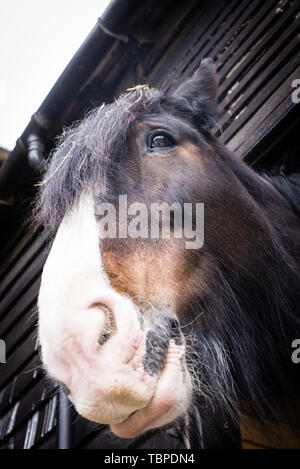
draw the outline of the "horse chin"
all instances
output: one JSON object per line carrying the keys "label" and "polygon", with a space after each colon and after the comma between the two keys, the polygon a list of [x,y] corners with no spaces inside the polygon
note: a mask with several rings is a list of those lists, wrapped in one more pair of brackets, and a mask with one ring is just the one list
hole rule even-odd
{"label": "horse chin", "polygon": [[132,382],[132,387],[122,390],[127,393],[127,399],[122,400],[118,399],[110,393],[109,399],[105,398],[101,392],[102,398],[96,398],[96,390],[90,394],[88,399],[76,398],[76,394],[69,396],[78,413],[86,419],[102,424],[108,424],[114,434],[122,438],[133,438],[148,430],[164,426],[172,422],[186,412],[190,404],[192,387],[190,378],[183,361],[184,347],[178,347],[174,341],[170,341],[169,347],[164,366],[161,372],[158,376],[152,393],[147,396],[143,393]]}
{"label": "horse chin", "polygon": [[164,426],[170,423],[187,412],[191,401],[192,389],[192,385],[190,377],[185,367],[181,366],[179,368],[171,345],[162,373],[158,379],[154,393],[150,401],[147,406],[132,413],[128,418],[121,422],[116,424],[109,424],[113,433],[120,437],[127,438],[133,438],[146,431]]}

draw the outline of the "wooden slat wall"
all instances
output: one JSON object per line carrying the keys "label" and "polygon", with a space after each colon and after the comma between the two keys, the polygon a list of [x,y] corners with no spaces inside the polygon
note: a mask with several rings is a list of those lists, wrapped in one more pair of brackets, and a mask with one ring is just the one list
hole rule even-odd
{"label": "wooden slat wall", "polygon": [[[280,124],[296,110],[291,98],[291,84],[294,78],[300,78],[300,59],[299,36],[300,4],[295,0],[268,1],[229,0],[225,1],[211,0],[207,2],[188,2],[188,8],[178,11],[178,21],[173,26],[169,23],[164,37],[148,51],[142,62],[138,64],[139,74],[152,86],[162,87],[168,90],[192,74],[204,57],[210,56],[215,59],[220,80],[219,102],[222,113],[220,125],[224,142],[242,158],[259,151],[264,152],[264,142],[274,129],[281,129]],[[47,234],[42,232],[36,233],[21,227],[19,231],[3,251],[0,269],[0,338],[5,340],[7,345],[7,363],[0,366],[0,448],[53,448],[56,444],[55,434],[57,398],[54,385],[44,375],[38,355],[36,323],[36,302],[41,272],[46,255]],[[142,438],[135,442],[123,440],[111,436],[105,427],[97,427],[81,418],[75,418],[75,445],[81,448],[155,447],[170,448],[170,440]],[[269,443],[256,433],[247,431],[245,435],[245,447],[269,447]],[[118,87],[121,92],[132,84],[132,76],[139,76],[130,69]],[[178,441],[174,437],[173,446],[178,446]]]}
{"label": "wooden slat wall", "polygon": [[[300,76],[300,1],[256,1],[250,2],[246,1],[212,2],[212,6],[194,16],[186,39],[186,31],[182,31],[172,45],[167,57],[163,57],[149,76],[151,84],[168,90],[192,74],[198,67],[201,59],[210,56],[216,61],[219,80],[219,103],[222,116],[219,123],[223,139],[230,149],[242,157],[253,151],[263,135],[278,123],[278,119],[283,119],[296,105],[291,100],[291,86],[294,79]],[[274,114],[277,109],[279,115],[276,119]]]}

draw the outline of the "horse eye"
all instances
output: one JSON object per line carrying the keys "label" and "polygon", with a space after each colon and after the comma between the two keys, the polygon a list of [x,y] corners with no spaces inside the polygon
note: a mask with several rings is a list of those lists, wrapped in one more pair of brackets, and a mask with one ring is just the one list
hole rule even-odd
{"label": "horse eye", "polygon": [[153,135],[150,135],[149,142],[149,148],[169,148],[174,146],[175,145],[175,141],[172,137],[165,134],[159,134],[157,133]]}

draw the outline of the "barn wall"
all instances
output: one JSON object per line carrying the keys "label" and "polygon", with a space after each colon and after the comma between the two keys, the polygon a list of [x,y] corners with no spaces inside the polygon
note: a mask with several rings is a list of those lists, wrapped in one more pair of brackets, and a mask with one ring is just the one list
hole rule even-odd
{"label": "barn wall", "polygon": [[[148,32],[152,37],[152,45],[142,50],[137,61],[129,67],[124,63],[122,80],[118,85],[117,92],[142,81],[168,90],[189,76],[198,66],[202,58],[209,56],[215,58],[220,81],[219,103],[222,114],[219,124],[222,137],[226,144],[240,156],[261,169],[285,164],[294,169],[297,165],[295,153],[300,150],[296,135],[299,130],[299,113],[291,99],[291,85],[293,80],[300,77],[299,23],[300,15],[299,1],[223,1],[211,0],[207,2],[188,1],[184,7],[173,12],[172,22],[166,22],[160,30],[159,41],[155,42],[155,31]],[[7,364],[0,364],[0,448],[54,448],[56,444],[56,416],[57,396],[55,386],[45,377],[39,360],[36,333],[36,301],[42,268],[46,256],[47,234],[24,228],[20,223],[19,230],[6,244],[2,252],[0,272],[0,338],[7,342]],[[98,427],[76,416],[74,422],[76,447],[90,448],[149,447],[156,445],[161,448],[169,446],[162,436],[159,442],[143,437],[136,442],[119,440],[109,434],[106,427]],[[249,447],[267,447],[273,445],[255,432],[245,431],[245,444]],[[94,87],[101,86],[97,81],[101,78],[103,87],[107,86],[100,74],[94,78]],[[114,78],[114,69],[113,65],[110,79],[107,75],[106,81]],[[174,448],[180,444],[174,437]],[[115,67],[122,67],[119,62]]]}

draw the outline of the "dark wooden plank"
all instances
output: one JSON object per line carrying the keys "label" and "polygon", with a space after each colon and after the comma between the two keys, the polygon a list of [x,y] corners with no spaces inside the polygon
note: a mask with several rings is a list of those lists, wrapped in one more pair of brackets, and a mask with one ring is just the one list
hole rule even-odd
{"label": "dark wooden plank", "polygon": [[46,258],[46,253],[43,252],[34,260],[19,279],[13,284],[12,288],[8,291],[4,297],[0,302],[0,318],[2,323],[3,318],[8,314],[13,307],[26,292],[34,280],[41,274]]}
{"label": "dark wooden plank", "polygon": [[[242,109],[228,128],[224,131],[222,133],[224,141],[227,142],[241,129],[247,125],[247,123],[258,110],[260,113],[262,108],[269,98],[275,95],[274,99],[271,101],[276,108],[279,99],[283,99],[287,94],[291,94],[291,85],[292,81],[290,81],[288,86],[287,78],[285,81],[287,88],[282,88],[281,84],[287,76],[293,80],[295,75],[295,69],[300,62],[300,50],[285,66],[285,74],[279,74],[275,75],[269,80],[264,88],[260,90],[250,103]],[[273,109],[268,106],[263,108],[270,113]],[[254,129],[252,125],[251,129],[252,133]],[[259,122],[256,119],[255,122]]]}
{"label": "dark wooden plank", "polygon": [[236,7],[224,24],[220,25],[218,33],[214,35],[212,39],[199,51],[194,61],[190,63],[184,74],[185,75],[191,75],[194,70],[199,66],[199,56],[202,58],[209,56],[215,59],[220,52],[225,48],[227,44],[234,36],[239,29],[249,16],[253,15],[261,6],[266,13],[269,9],[269,2],[262,4],[261,0],[251,1],[251,5],[247,1],[245,4],[241,3]]}
{"label": "dark wooden plank", "polygon": [[19,258],[25,252],[27,248],[34,240],[39,234],[39,231],[34,231],[25,227],[23,236],[20,237],[12,247],[11,251],[7,255],[1,262],[0,267],[0,278],[1,280],[8,270],[9,271]]}
{"label": "dark wooden plank", "polygon": [[[227,142],[229,147],[232,151],[236,151],[239,147],[255,133],[259,127],[265,120],[287,96],[290,100],[290,107],[291,109],[294,105],[291,99],[291,82],[299,76],[300,68],[299,65],[290,76],[284,81],[278,89],[276,86],[276,93],[272,94],[268,93],[269,99],[266,100],[264,104],[259,107],[259,98],[257,97],[255,101],[250,106],[255,108],[257,111],[250,120],[245,121],[241,115],[242,120],[241,125],[237,125],[235,126],[241,130]],[[224,141],[228,136],[229,132],[223,134]],[[294,67],[298,59],[293,59]],[[233,124],[230,129],[232,133]],[[264,100],[264,94],[262,98]],[[275,77],[276,81],[277,77]]]}
{"label": "dark wooden plank", "polygon": [[239,30],[240,31],[235,31],[235,35],[231,44],[222,51],[218,51],[214,56],[216,56],[216,64],[217,70],[221,77],[221,71],[222,67],[226,65],[233,55],[237,63],[240,58],[240,47],[244,44],[254,31],[256,31],[261,21],[265,19],[276,6],[279,2],[276,0],[272,1],[268,0],[269,1],[261,2],[261,8],[252,13],[245,23],[244,27]]}
{"label": "dark wooden plank", "polygon": [[43,379],[33,385],[30,392],[25,394],[20,400],[16,402],[12,409],[7,412],[0,420],[0,440],[5,441],[34,414],[46,405],[52,397],[54,397],[56,391],[49,383],[46,379]]}
{"label": "dark wooden plank", "polygon": [[0,256],[0,277],[1,279],[2,272],[6,265],[9,263],[13,256],[13,252],[15,251],[16,247],[24,237],[26,234],[26,229],[21,223],[20,225],[16,231],[16,232],[6,244],[5,246],[2,246]]}
{"label": "dark wooden plank", "polygon": [[[272,114],[274,117],[274,125],[270,125],[269,118],[261,125],[258,134],[258,141],[255,141],[251,148],[244,156],[245,161],[251,166],[260,170],[262,168],[268,171],[274,167],[278,168],[286,164],[286,151],[289,145],[294,148],[299,133],[300,123],[300,119],[299,108],[295,105],[291,110],[289,100],[290,99],[286,99],[286,110],[284,107],[285,100],[279,106]],[[288,166],[292,172],[300,171],[300,160],[292,149],[288,151],[290,156],[288,158],[289,162]],[[281,115],[278,115],[279,110],[281,110]]]}
{"label": "dark wooden plank", "polygon": [[2,390],[0,394],[0,417],[4,414],[19,400],[26,392],[30,392],[30,389],[34,383],[41,379],[45,374],[41,365],[40,359],[37,352],[30,361],[26,365],[24,368],[20,369],[18,373],[14,376],[12,378]]}
{"label": "dark wooden plank", "polygon": [[[252,100],[255,100],[258,91],[273,78],[275,74],[280,74],[283,80],[289,73],[284,65],[290,58],[298,53],[300,42],[299,36],[295,34],[299,27],[300,19],[294,23],[291,28],[287,29],[283,34],[266,53],[261,58],[245,76],[239,83],[238,87],[229,94],[220,105],[231,111],[226,113],[218,123],[223,130],[224,126],[240,112],[243,106]],[[282,47],[286,50],[286,54],[282,54]]]}
{"label": "dark wooden plank", "polygon": [[29,287],[28,289],[25,289],[22,295],[18,297],[17,301],[13,304],[4,318],[0,322],[0,336],[4,338],[9,331],[15,324],[17,320],[21,319],[22,315],[29,309],[31,309],[35,305],[40,285],[40,277],[38,277]]}
{"label": "dark wooden plank", "polygon": [[12,430],[0,439],[0,448],[18,449],[43,448],[55,448],[55,437],[56,415],[57,396],[55,395],[50,399],[42,399],[36,409],[31,412],[30,409],[30,403],[25,412],[21,402],[17,409],[16,420],[12,429]]}
{"label": "dark wooden plank", "polygon": [[56,442],[57,438],[56,437],[55,430],[53,430],[42,439],[38,440],[38,441],[35,445],[34,443],[33,449],[45,450],[48,449],[56,449]]}
{"label": "dark wooden plank", "polygon": [[245,158],[248,153],[253,150],[253,148],[257,146],[264,136],[274,128],[288,113],[292,112],[292,109],[298,105],[293,104],[290,96],[287,96],[273,112],[268,117],[264,119],[259,131],[255,131],[253,134],[249,135],[248,139],[244,140],[239,146],[236,150],[235,153],[242,158]]}
{"label": "dark wooden plank", "polygon": [[27,310],[24,315],[22,312],[22,319],[16,323],[14,327],[10,329],[8,333],[5,334],[6,353],[8,358],[10,356],[14,349],[23,339],[25,335],[27,335],[37,327],[38,318],[36,305],[34,307]]}
{"label": "dark wooden plank", "polygon": [[[278,15],[278,19],[276,23],[272,25],[273,22],[273,18],[269,16],[260,24],[246,42],[239,47],[238,52],[241,58],[238,61],[235,53],[232,57],[220,71],[220,82],[219,97],[221,101],[228,92],[238,80],[242,79],[245,73],[267,48],[273,44],[273,43],[295,18],[295,17],[299,11],[299,2],[295,2],[292,7],[281,15]],[[272,24],[271,28],[268,27]]]}
{"label": "dark wooden plank", "polygon": [[30,333],[30,334],[23,343],[20,344],[9,358],[5,364],[1,364],[0,387],[1,391],[11,379],[33,358],[37,351],[37,336],[36,331]]}
{"label": "dark wooden plank", "polygon": [[57,413],[57,409],[58,395],[52,391],[52,397],[46,401],[46,405],[39,407],[38,414],[38,422],[36,422],[36,429],[33,435],[29,436],[32,429],[28,421],[26,432],[27,434],[27,438],[25,437],[24,443],[26,443],[26,448],[31,448],[34,444],[38,445],[40,443],[44,445],[47,438],[51,435],[55,436],[54,433],[57,421],[56,417]]}
{"label": "dark wooden plank", "polygon": [[240,2],[230,2],[226,3],[225,8],[221,3],[213,13],[213,20],[207,29],[205,18],[200,17],[198,26],[199,34],[197,41],[190,45],[188,53],[185,52],[182,57],[176,60],[177,63],[172,72],[168,74],[162,83],[162,87],[168,92],[174,83],[180,83],[188,72],[184,74],[188,67],[191,62],[192,64],[197,57],[199,62],[199,52],[211,38],[216,36],[218,31],[220,35],[221,33],[219,28],[220,22],[224,22],[226,19],[239,3]]}
{"label": "dark wooden plank", "polygon": [[9,270],[6,274],[1,281],[0,286],[0,300],[11,286],[13,282],[15,283],[16,281],[26,268],[28,268],[33,261],[36,256],[38,256],[41,249],[46,249],[48,241],[48,233],[44,232],[34,240],[31,245],[26,246],[26,249],[23,254],[13,266]]}
{"label": "dark wooden plank", "polygon": [[[155,29],[155,33],[152,29],[149,36],[156,45],[152,44],[152,47],[148,47],[148,52],[140,57],[140,65],[143,69],[143,74],[146,75],[152,70],[158,59],[168,51],[177,34],[186,24],[187,18],[190,18],[191,11],[195,9],[199,10],[203,6],[196,0],[185,0],[185,2],[171,2],[173,7],[169,9],[167,15],[165,13],[165,6],[162,2],[158,2],[158,7],[155,13],[153,10],[153,5],[147,4],[145,1],[145,5],[148,11],[144,11],[150,21],[148,16],[152,16],[153,25]],[[149,34],[149,30],[145,30],[145,25],[141,29],[142,36]],[[161,17],[162,21],[157,21],[158,8],[161,8]]]}
{"label": "dark wooden plank", "polygon": [[222,10],[224,11],[227,8],[230,1],[224,2],[221,5],[219,0],[213,0],[209,3],[205,1],[199,10],[199,6],[196,11],[192,11],[192,17],[189,18],[190,22],[185,29],[183,29],[177,33],[179,33],[177,37],[170,46],[169,50],[162,56],[159,59],[148,76],[150,84],[153,86],[165,89],[167,88],[172,80],[173,74],[176,74],[181,68],[183,61],[190,55],[198,41],[205,35],[206,35],[208,30],[220,15]]}
{"label": "dark wooden plank", "polygon": [[247,0],[236,2],[232,1],[227,4],[225,9],[220,2],[220,9],[215,18],[215,20],[211,26],[201,38],[193,47],[192,52],[190,57],[186,57],[185,61],[181,68],[181,76],[186,76],[191,74],[193,69],[195,69],[195,60],[199,64],[199,58],[203,58],[215,45],[219,43],[226,32],[238,17],[247,8],[248,4]]}

